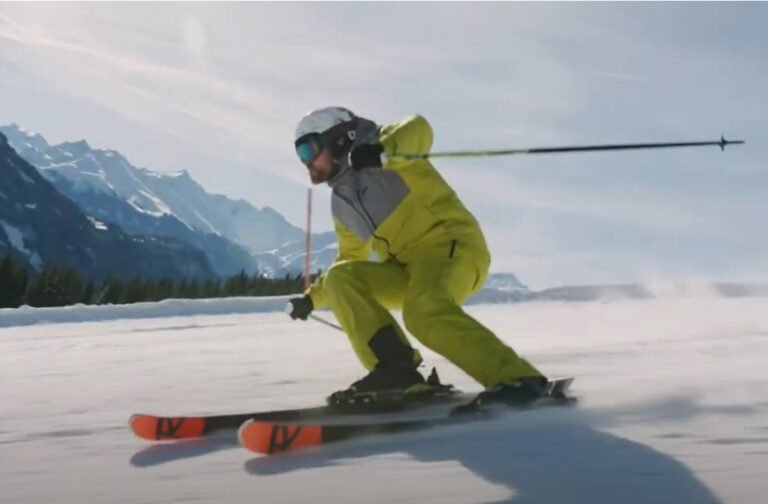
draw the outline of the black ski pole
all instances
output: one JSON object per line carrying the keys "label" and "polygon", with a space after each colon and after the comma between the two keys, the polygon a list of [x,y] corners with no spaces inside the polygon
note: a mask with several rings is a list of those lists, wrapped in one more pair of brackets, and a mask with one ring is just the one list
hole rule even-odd
{"label": "black ski pole", "polygon": [[744,140],[734,140],[730,141],[721,136],[721,140],[715,141],[683,142],[655,143],[615,144],[576,146],[547,147],[516,149],[494,150],[458,151],[412,154],[405,154],[394,156],[390,159],[423,159],[443,157],[472,157],[514,155],[545,154],[575,152],[600,151],[628,150],[711,146],[719,146],[723,151],[727,145],[744,144]]}

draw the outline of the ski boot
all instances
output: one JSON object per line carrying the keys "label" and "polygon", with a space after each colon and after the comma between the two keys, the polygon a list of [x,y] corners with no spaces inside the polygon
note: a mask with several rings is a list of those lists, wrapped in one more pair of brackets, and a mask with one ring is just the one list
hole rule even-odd
{"label": "ski boot", "polygon": [[540,377],[524,377],[499,383],[478,394],[473,400],[466,404],[453,409],[453,414],[460,414],[471,413],[480,410],[482,406],[500,404],[518,408],[527,406],[540,399],[548,396],[550,388],[547,378]]}
{"label": "ski boot", "polygon": [[380,363],[364,377],[356,381],[346,389],[332,393],[328,399],[328,405],[335,407],[366,405],[372,406],[375,404],[382,405],[401,400],[408,390],[426,386],[426,381],[413,365],[407,366],[393,366]]}
{"label": "ski boot", "polygon": [[366,376],[355,382],[347,389],[333,393],[328,398],[328,403],[332,408],[350,411],[372,412],[389,411],[405,408],[405,402],[418,402],[426,398],[430,398],[437,393],[444,394],[454,389],[450,386],[441,384],[435,370],[426,381],[417,368],[420,360],[413,349],[401,339],[392,325],[380,328],[370,340],[369,346],[377,358],[377,364]]}

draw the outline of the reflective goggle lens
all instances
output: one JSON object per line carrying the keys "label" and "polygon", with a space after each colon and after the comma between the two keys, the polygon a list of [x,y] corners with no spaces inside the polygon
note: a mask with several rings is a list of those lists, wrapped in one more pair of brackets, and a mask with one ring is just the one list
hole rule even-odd
{"label": "reflective goggle lens", "polygon": [[315,160],[317,156],[321,153],[322,149],[320,145],[316,139],[308,139],[296,145],[296,152],[299,158],[304,164],[308,164]]}

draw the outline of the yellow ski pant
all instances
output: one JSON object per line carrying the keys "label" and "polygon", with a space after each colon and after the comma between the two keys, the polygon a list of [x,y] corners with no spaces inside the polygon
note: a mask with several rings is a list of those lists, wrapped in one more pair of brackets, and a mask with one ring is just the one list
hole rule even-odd
{"label": "yellow ski pant", "polygon": [[[401,310],[406,329],[422,344],[446,358],[486,388],[505,380],[542,375],[527,361],[519,357],[514,350],[498,339],[494,333],[463,311],[461,306],[468,297],[481,287],[487,276],[490,259],[485,250],[462,246],[453,242],[450,247],[439,247],[430,252],[422,253],[404,266],[394,262],[340,261],[327,271],[323,285],[328,305],[347,334],[360,361],[369,371],[377,364],[377,358],[368,344],[378,330],[391,324],[406,344],[410,346],[402,330],[388,310]],[[415,351],[415,359],[420,362],[421,356]]]}

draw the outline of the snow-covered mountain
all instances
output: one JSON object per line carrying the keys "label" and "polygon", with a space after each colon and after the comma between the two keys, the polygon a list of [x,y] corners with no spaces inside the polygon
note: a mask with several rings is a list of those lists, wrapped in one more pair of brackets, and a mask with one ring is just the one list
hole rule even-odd
{"label": "snow-covered mountain", "polygon": [[268,207],[258,209],[243,200],[233,200],[221,195],[208,194],[186,171],[171,173],[155,172],[134,166],[121,154],[112,150],[93,149],[85,140],[51,145],[41,135],[29,132],[17,125],[0,127],[15,149],[61,191],[73,200],[87,213],[97,218],[118,224],[128,233],[175,237],[199,247],[208,255],[215,269],[221,274],[231,274],[242,269],[250,272],[257,270],[252,254],[275,249],[288,242],[295,241],[303,237],[302,230],[286,221],[279,213]]}
{"label": "snow-covered mountain", "polygon": [[12,149],[5,136],[0,133],[0,255],[10,253],[30,268],[39,270],[43,264],[68,265],[89,278],[101,279],[112,274],[126,278],[141,275],[145,277],[213,277],[213,272],[207,259],[200,250],[174,238],[142,236],[129,236],[118,227],[84,214],[76,204],[60,192],[33,167]]}
{"label": "snow-covered mountain", "polygon": [[[258,262],[260,271],[268,275],[278,277],[287,274],[301,273],[305,270],[306,256],[306,246],[304,236],[300,239],[288,242],[272,250],[263,252],[254,256]],[[328,269],[337,255],[338,249],[335,232],[312,234],[310,269],[313,274],[319,270],[324,271]]]}

